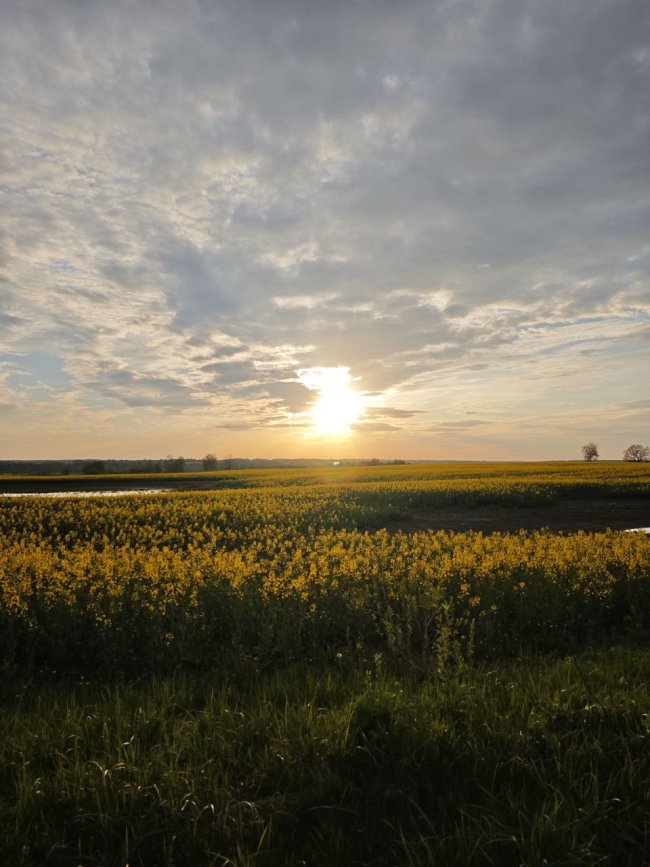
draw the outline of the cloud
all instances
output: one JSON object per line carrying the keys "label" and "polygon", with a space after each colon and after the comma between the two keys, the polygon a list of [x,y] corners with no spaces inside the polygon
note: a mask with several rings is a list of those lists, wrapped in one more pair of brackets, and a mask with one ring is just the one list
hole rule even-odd
{"label": "cloud", "polygon": [[643,388],[650,317],[650,199],[646,193],[650,166],[648,13],[638,0],[513,5],[509,0],[442,2],[300,4],[290,0],[264,3],[77,2],[26,3],[4,5],[1,16],[4,206],[0,316],[0,351],[27,355],[40,349],[50,353],[72,407],[99,436],[101,412],[125,413],[124,424],[156,425],[157,412],[251,428],[290,427],[309,404],[300,370],[347,367],[361,391],[375,395],[366,422],[415,434],[432,412],[451,425],[455,405],[481,406],[496,388],[510,408],[504,424],[526,423],[530,395],[550,418],[565,399],[597,409]]}
{"label": "cloud", "polygon": [[362,421],[351,424],[352,430],[361,433],[375,432],[394,431],[400,430],[397,426],[382,422],[365,422]]}
{"label": "cloud", "polygon": [[381,406],[383,407],[369,407],[365,413],[368,417],[377,417],[399,419],[405,419],[412,418],[421,413],[421,410],[413,410],[395,409]]}
{"label": "cloud", "polygon": [[445,430],[461,430],[490,424],[488,420],[473,419],[471,420],[462,420],[441,422],[435,425],[432,429],[434,430],[438,429]]}
{"label": "cloud", "polygon": [[337,298],[336,293],[311,296],[296,296],[274,297],[272,300],[274,304],[283,309],[299,309],[303,308],[309,310],[320,307]]}
{"label": "cloud", "polygon": [[627,410],[639,410],[650,409],[650,400],[645,399],[643,400],[638,400],[625,402],[618,404],[619,408]]}
{"label": "cloud", "polygon": [[295,382],[291,381],[283,382],[270,382],[266,387],[266,391],[272,398],[276,399],[285,410],[291,413],[302,413],[306,411],[309,405],[313,400],[313,395],[310,389],[305,386],[302,382]]}

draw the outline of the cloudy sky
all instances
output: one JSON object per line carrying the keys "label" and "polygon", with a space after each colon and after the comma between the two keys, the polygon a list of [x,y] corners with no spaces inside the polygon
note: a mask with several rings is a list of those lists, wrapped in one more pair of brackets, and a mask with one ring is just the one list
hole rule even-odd
{"label": "cloudy sky", "polygon": [[[434,0],[427,2],[278,0],[1,0],[0,5],[0,458],[202,456],[358,456],[388,458],[579,458],[582,443],[595,439],[603,457],[619,457],[625,445],[650,441],[650,4],[645,0]],[[338,425],[324,426],[321,417],[351,399],[355,407]]]}

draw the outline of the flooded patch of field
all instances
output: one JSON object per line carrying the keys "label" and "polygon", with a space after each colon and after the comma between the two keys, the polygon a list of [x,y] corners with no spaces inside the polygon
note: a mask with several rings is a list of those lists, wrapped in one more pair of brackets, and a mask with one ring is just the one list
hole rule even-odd
{"label": "flooded patch of field", "polygon": [[11,493],[0,493],[0,498],[23,498],[27,497],[48,498],[77,498],[100,497],[107,497],[130,496],[165,493],[171,491],[171,488],[154,488],[150,489],[134,489],[112,490],[78,491],[29,492]]}

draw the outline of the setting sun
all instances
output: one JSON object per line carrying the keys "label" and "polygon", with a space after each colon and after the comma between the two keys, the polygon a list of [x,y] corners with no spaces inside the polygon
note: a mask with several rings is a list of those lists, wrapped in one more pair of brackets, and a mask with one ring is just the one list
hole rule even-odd
{"label": "setting sun", "polygon": [[360,419],[363,414],[365,406],[364,398],[351,387],[352,378],[347,367],[336,368],[313,368],[301,372],[301,381],[309,388],[317,392],[318,396],[308,413],[316,433],[328,436],[340,436],[349,433],[351,426]]}

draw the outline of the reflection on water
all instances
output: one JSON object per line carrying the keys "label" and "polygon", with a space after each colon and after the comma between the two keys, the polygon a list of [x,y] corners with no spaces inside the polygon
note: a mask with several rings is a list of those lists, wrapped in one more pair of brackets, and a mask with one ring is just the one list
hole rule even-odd
{"label": "reflection on water", "polygon": [[131,496],[136,495],[157,494],[171,491],[173,489],[165,488],[158,488],[154,489],[139,489],[117,490],[95,491],[71,491],[51,492],[29,493],[8,493],[0,494],[0,498],[19,498],[28,497],[51,498],[69,497],[74,498],[101,497]]}

